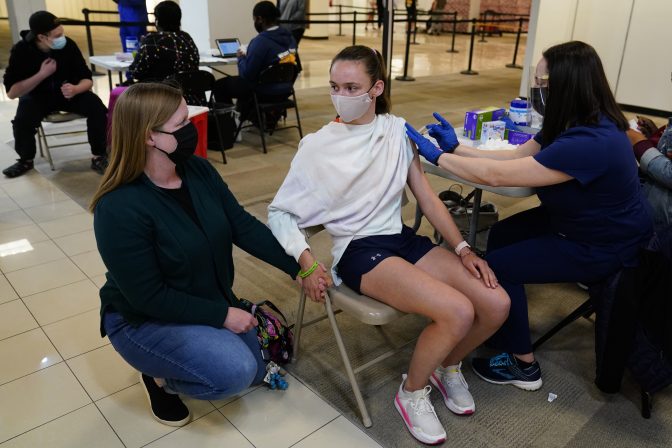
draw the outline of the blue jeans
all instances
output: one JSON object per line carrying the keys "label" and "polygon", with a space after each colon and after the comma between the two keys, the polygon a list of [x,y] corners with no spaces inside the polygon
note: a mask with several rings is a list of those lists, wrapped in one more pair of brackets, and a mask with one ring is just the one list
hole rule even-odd
{"label": "blue jeans", "polygon": [[151,377],[165,379],[167,389],[196,399],[215,400],[234,395],[253,385],[261,383],[266,372],[255,329],[243,334],[236,334],[227,329],[200,325],[166,323],[155,321],[148,321],[137,327],[129,325],[119,313],[107,311],[104,316],[103,323],[108,336],[113,346],[126,362],[139,371]]}

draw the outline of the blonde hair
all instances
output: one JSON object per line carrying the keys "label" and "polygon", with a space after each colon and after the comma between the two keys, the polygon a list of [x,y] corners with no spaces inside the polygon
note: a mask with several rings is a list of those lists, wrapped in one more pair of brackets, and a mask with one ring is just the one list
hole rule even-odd
{"label": "blonde hair", "polygon": [[146,142],[150,132],[165,124],[180,106],[182,99],[182,92],[177,88],[158,83],[140,83],[131,86],[123,92],[116,103],[112,118],[111,139],[111,153],[109,159],[109,164],[103,176],[99,186],[90,203],[89,210],[93,212],[97,204],[104,195],[123,185],[131,182],[139,177],[143,173],[146,162]]}

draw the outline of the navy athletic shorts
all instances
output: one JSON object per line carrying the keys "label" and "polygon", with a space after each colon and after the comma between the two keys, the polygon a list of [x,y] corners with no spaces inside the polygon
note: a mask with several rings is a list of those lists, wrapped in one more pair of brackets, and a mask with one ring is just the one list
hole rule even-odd
{"label": "navy athletic shorts", "polygon": [[436,246],[428,237],[418,235],[409,227],[403,226],[400,234],[373,236],[366,237],[354,240],[348,245],[337,266],[338,275],[348,287],[361,294],[360,287],[361,277],[377,266],[380,262],[389,257],[400,257],[413,265]]}

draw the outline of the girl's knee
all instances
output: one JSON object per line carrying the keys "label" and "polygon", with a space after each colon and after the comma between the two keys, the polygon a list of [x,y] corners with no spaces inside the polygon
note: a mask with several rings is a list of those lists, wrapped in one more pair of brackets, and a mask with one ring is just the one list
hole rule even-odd
{"label": "girl's knee", "polygon": [[467,298],[460,297],[452,299],[438,310],[433,320],[440,325],[446,325],[450,331],[462,336],[467,333],[473,324],[475,316],[475,311],[471,302]]}

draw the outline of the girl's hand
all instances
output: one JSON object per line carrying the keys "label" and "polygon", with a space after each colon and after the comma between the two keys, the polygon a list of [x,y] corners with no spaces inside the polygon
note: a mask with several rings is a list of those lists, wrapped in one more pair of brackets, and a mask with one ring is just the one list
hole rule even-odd
{"label": "girl's hand", "polygon": [[333,283],[332,279],[327,273],[325,266],[319,262],[319,266],[308,276],[304,278],[297,277],[301,280],[301,284],[306,294],[313,302],[324,303],[325,299],[325,293],[328,287],[330,287]]}
{"label": "girl's hand", "polygon": [[479,257],[467,247],[460,252],[460,257],[463,265],[477,278],[482,279],[486,286],[493,289],[499,286],[496,277],[494,273],[486,261]]}

